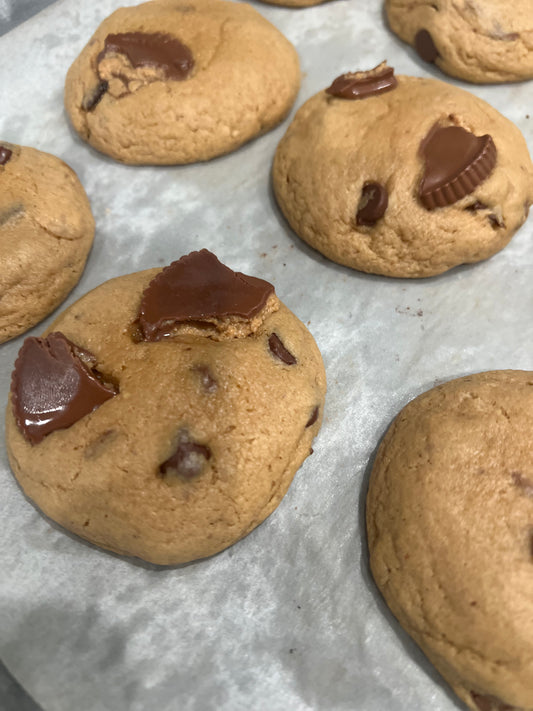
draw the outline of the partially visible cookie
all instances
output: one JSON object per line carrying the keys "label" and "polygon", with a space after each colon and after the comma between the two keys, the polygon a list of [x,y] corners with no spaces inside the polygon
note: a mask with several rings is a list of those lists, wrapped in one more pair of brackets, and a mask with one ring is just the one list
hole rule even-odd
{"label": "partially visible cookie", "polygon": [[261,0],[261,1],[269,4],[280,5],[288,7],[292,7],[296,8],[313,6],[324,3],[331,0]]}
{"label": "partially visible cookie", "polygon": [[533,78],[533,3],[529,0],[515,0],[511,3],[507,0],[420,0],[414,2],[403,0],[386,0],[386,12],[391,29],[402,39],[412,45],[423,60],[435,64],[447,74],[477,83],[514,82]]}
{"label": "partially visible cookie", "polygon": [[309,451],[321,425],[326,387],[324,369],[318,348],[307,328],[278,300],[271,283],[231,271],[205,249],[182,258],[164,269],[154,269],[107,281],[67,309],[41,338],[26,338],[16,361],[7,416],[7,449],[13,471],[26,494],[51,518],[73,532],[105,548],[160,564],[173,564],[213,555],[246,535],[276,508]]}
{"label": "partially visible cookie", "polygon": [[480,261],[502,249],[525,220],[533,197],[533,167],[525,141],[518,128],[484,101],[454,86],[432,79],[398,76],[384,62],[371,71],[342,74],[325,90],[312,97],[299,109],[278,146],[273,165],[273,186],[278,203],[293,230],[304,240],[332,260],[362,271],[396,277],[423,277],[438,274],[460,264]]}
{"label": "partially visible cookie", "polygon": [[121,8],[104,20],[67,73],[65,88],[65,106],[76,132],[95,148],[117,160],[132,164],[180,164],[207,160],[235,149],[250,139],[271,129],[283,119],[293,104],[300,85],[299,61],[295,48],[279,31],[248,4],[214,0],[154,0],[134,7]]}
{"label": "partially visible cookie", "polygon": [[532,448],[533,422],[533,373],[521,371],[496,371],[477,374],[452,381],[428,391],[408,404],[393,422],[379,448],[370,479],[367,503],[367,528],[372,574],[390,609],[467,706],[475,711],[531,711],[533,705],[533,464]]}
{"label": "partially visible cookie", "polygon": [[59,158],[32,148],[19,146],[0,141],[0,260],[2,267],[0,274],[0,343],[8,340],[27,330],[53,311],[65,298],[80,278],[94,238],[94,221],[87,196],[74,171]]}

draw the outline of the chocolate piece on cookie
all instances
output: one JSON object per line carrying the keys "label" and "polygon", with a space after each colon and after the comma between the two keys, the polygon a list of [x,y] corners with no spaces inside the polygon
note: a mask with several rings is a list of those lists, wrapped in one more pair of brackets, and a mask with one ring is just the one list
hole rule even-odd
{"label": "chocolate piece on cookie", "polygon": [[426,62],[435,64],[447,74],[476,83],[514,82],[533,78],[533,53],[532,49],[533,17],[533,3],[529,0],[517,0],[511,4],[506,0],[487,0],[473,2],[469,0],[419,0],[414,3],[406,4],[404,0],[386,0],[385,7],[390,27],[400,38],[413,46],[420,57]]}
{"label": "chocolate piece on cookie", "polygon": [[64,300],[81,276],[94,237],[94,221],[87,196],[74,171],[59,158],[32,148],[0,142],[0,258],[2,266],[0,274],[0,343],[8,340],[26,331],[50,313]]}
{"label": "chocolate piece on cookie", "polygon": [[280,32],[249,5],[218,0],[154,0],[134,7],[119,9],[105,19],[69,70],[65,86],[65,106],[76,132],[95,148],[122,162],[133,164],[180,164],[207,160],[235,149],[278,124],[290,110],[300,86],[299,60],[294,47]]}
{"label": "chocolate piece on cookie", "polygon": [[531,454],[533,410],[533,373],[522,371],[494,371],[472,375],[445,383],[412,400],[396,417],[380,445],[371,474],[367,500],[367,527],[371,569],[375,580],[392,612],[467,706],[474,711],[528,711],[533,708],[533,460]]}
{"label": "chocolate piece on cookie", "polygon": [[385,62],[370,71],[345,73],[333,81],[330,87],[310,98],[298,111],[277,148],[273,166],[273,185],[277,202],[292,228],[299,236],[330,259],[361,271],[396,277],[423,277],[438,274],[458,265],[483,260],[503,248],[526,219],[529,206],[533,201],[533,168],[526,143],[518,128],[484,101],[458,88],[435,80],[395,75]]}
{"label": "chocolate piece on cookie", "polygon": [[206,249],[181,258],[164,269],[154,269],[114,279],[99,286],[62,313],[43,337],[25,340],[15,365],[7,417],[7,447],[12,468],[24,491],[49,517],[75,533],[107,549],[161,564],[172,564],[212,555],[246,535],[276,508],[307,455],[321,424],[326,384],[322,360],[314,340],[303,324],[280,302],[269,282],[230,270]]}

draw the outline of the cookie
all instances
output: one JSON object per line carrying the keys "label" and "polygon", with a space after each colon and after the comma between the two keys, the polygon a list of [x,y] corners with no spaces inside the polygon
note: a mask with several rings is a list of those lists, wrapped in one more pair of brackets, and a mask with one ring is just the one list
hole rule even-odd
{"label": "cookie", "polygon": [[315,5],[322,4],[330,0],[260,0],[269,4],[270,4],[296,8],[313,6]]}
{"label": "cookie", "polygon": [[81,276],[94,236],[94,222],[88,198],[74,171],[59,158],[32,148],[19,146],[0,141],[0,259],[2,266],[0,274],[0,343],[8,340],[26,331],[50,313],[64,300]]}
{"label": "cookie", "polygon": [[533,411],[533,373],[522,371],[492,371],[457,379],[428,391],[410,402],[393,422],[381,444],[372,470],[367,500],[367,529],[372,574],[390,609],[467,706],[475,711],[530,711],[533,707],[533,460],[531,454]]}
{"label": "cookie", "polygon": [[244,143],[274,127],[285,117],[294,101],[300,86],[299,60],[294,47],[279,31],[249,5],[221,0],[155,0],[130,8],[121,8],[104,20],[67,73],[65,88],[65,105],[75,130],[93,147],[119,161],[131,164],[181,164],[204,161],[236,149]]}
{"label": "cookie", "polygon": [[317,93],[300,108],[277,149],[273,167],[273,185],[278,204],[296,234],[332,260],[361,271],[397,277],[423,277],[438,274],[460,264],[481,261],[503,248],[526,218],[533,199],[533,167],[524,138],[517,127],[482,100],[454,86],[431,79],[395,75],[384,62],[373,70],[340,75],[327,90]]}
{"label": "cookie", "polygon": [[510,5],[508,0],[485,0],[481,2],[441,0],[422,0],[407,3],[403,0],[386,0],[386,12],[390,28],[403,40],[412,45],[423,60],[435,64],[443,71],[449,75],[477,83],[514,82],[533,78],[533,5],[530,0],[517,0]]}
{"label": "cookie", "polygon": [[164,269],[153,269],[107,281],[67,309],[41,338],[26,338],[16,361],[7,416],[7,447],[12,469],[25,492],[45,514],[69,530],[102,547],[159,564],[176,564],[212,555],[245,536],[277,507],[298,468],[310,453],[312,440],[321,426],[326,385],[321,355],[307,328],[278,300],[271,283],[231,271],[206,249],[181,258]]}

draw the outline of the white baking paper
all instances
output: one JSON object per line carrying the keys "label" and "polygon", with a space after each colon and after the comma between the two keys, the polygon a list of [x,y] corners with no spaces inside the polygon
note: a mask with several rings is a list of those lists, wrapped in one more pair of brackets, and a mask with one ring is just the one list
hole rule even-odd
{"label": "white baking paper", "polygon": [[[412,281],[365,275],[330,262],[295,237],[277,210],[270,186],[270,167],[275,148],[290,120],[232,154],[209,163],[184,167],[128,167],[115,163],[82,143],[69,127],[62,104],[65,72],[102,19],[125,0],[61,0],[0,39],[0,139],[39,148],[59,156],[74,168],[88,192],[96,220],[96,240],[83,276],[65,304],[69,304],[109,277],[165,264],[192,250],[206,246],[232,268],[273,281],[279,296],[309,327],[323,353],[329,384],[324,424],[309,456],[277,511],[244,540],[213,558],[176,568],[158,569],[107,553],[69,535],[45,519],[24,496],[12,476],[3,446],[0,467],[2,537],[0,549],[0,654],[8,669],[46,711],[306,711],[451,711],[462,707],[389,613],[369,575],[364,528],[364,495],[375,450],[392,418],[410,399],[439,382],[476,371],[504,368],[533,369],[533,223],[531,218],[503,251],[484,263],[459,268],[439,277]],[[388,32],[378,0],[338,0],[299,11],[258,3],[254,5],[298,47],[304,80],[294,109],[342,72],[373,67],[386,58],[398,73],[446,78]],[[454,82],[483,98],[520,126],[533,150],[533,82],[486,87]],[[0,399],[5,404],[12,366],[23,337],[1,346]],[[29,333],[39,335],[54,315]]]}

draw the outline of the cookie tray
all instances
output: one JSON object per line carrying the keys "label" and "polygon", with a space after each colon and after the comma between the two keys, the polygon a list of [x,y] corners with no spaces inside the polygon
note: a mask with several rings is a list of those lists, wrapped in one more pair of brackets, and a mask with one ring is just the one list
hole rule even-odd
{"label": "cookie tray", "polygon": [[[472,372],[502,368],[533,369],[533,292],[532,219],[528,221],[503,251],[484,263],[459,268],[439,277],[412,281],[369,276],[332,264],[293,235],[275,205],[270,186],[270,168],[274,150],[289,121],[230,155],[201,165],[161,168],[120,166],[84,145],[69,127],[61,102],[65,72],[101,20],[125,0],[105,0],[95,3],[61,0],[0,38],[2,103],[0,138],[57,154],[74,168],[90,196],[97,227],[95,243],[81,281],[68,298],[66,305],[112,276],[166,264],[191,250],[207,246],[232,268],[274,282],[278,295],[309,327],[322,350],[329,384],[323,429],[277,512],[244,540],[209,560],[164,570],[106,553],[61,531],[28,503],[11,474],[4,447],[0,465],[3,528],[0,587],[0,656],[9,670],[45,711],[238,710],[404,711],[412,708],[451,711],[462,707],[389,613],[369,575],[364,527],[364,495],[375,449],[393,417],[405,403],[434,384]],[[304,79],[294,110],[343,71],[372,68],[385,58],[399,73],[447,79],[396,39],[385,26],[381,4],[338,0],[299,11],[258,3],[254,5],[298,47]],[[520,127],[533,153],[532,82],[505,86],[476,86],[455,82],[489,102]],[[1,401],[6,402],[12,366],[23,336],[0,347]],[[29,332],[37,336],[54,316]]]}

